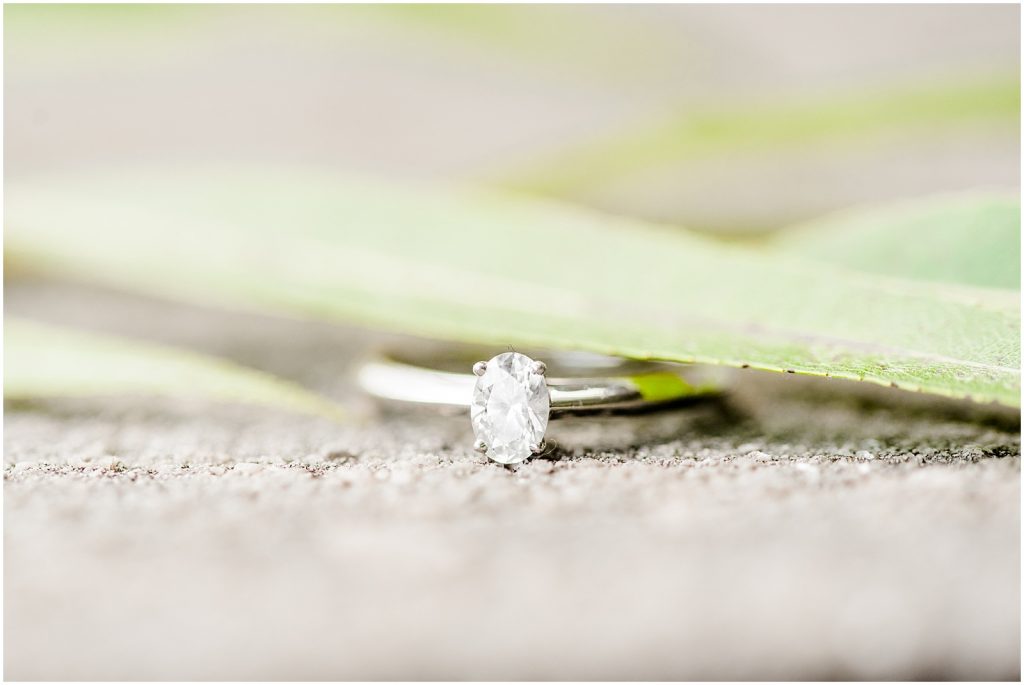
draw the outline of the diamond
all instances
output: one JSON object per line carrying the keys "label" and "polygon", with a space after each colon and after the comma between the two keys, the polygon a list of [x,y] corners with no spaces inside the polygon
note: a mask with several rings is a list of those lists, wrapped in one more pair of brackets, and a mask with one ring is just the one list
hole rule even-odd
{"label": "diamond", "polygon": [[476,381],[471,408],[471,420],[476,439],[484,445],[489,458],[503,464],[516,464],[525,461],[543,441],[549,418],[550,398],[546,380],[542,372],[544,367],[522,353],[509,352],[498,355],[489,360]]}

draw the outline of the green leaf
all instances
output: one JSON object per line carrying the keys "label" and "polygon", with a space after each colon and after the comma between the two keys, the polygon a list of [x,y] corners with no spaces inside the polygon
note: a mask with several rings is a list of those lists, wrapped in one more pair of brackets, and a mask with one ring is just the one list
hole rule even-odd
{"label": "green leaf", "polygon": [[498,179],[508,188],[553,195],[567,195],[585,190],[590,191],[641,171],[709,158],[729,158],[778,150],[797,150],[815,146],[844,144],[853,145],[897,131],[912,135],[924,132],[940,132],[967,122],[1002,122],[1016,130],[1019,126],[1020,106],[1019,76],[1011,75],[1001,78],[980,79],[872,93],[852,93],[844,97],[765,104],[747,103],[741,109],[704,111],[686,107],[670,117],[551,155]]}
{"label": "green leaf", "polygon": [[1021,220],[1019,200],[1010,196],[971,194],[953,197],[928,198],[872,210],[844,211],[784,232],[772,243],[777,247],[816,260],[838,264],[868,272],[933,281],[1018,290],[1020,286]]}
{"label": "green leaf", "polygon": [[741,366],[862,380],[938,394],[1019,406],[1020,314],[1018,293],[866,274],[790,255],[728,245],[680,231],[561,205],[508,196],[439,189],[413,190],[360,182],[331,174],[246,167],[90,176],[7,186],[6,248],[23,265],[158,295],[367,324],[401,332],[473,342],[583,349],[632,357]]}
{"label": "green leaf", "polygon": [[342,417],[342,408],[328,400],[268,374],[223,360],[180,349],[41,323],[8,316],[5,320],[4,343],[4,398],[10,400],[62,397],[137,395],[184,397],[263,405],[335,418]]}

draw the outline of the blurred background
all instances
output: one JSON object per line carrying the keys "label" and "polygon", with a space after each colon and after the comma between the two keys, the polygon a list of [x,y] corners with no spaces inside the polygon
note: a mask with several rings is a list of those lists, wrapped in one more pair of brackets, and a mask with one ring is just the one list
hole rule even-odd
{"label": "blurred background", "polygon": [[[284,380],[230,376],[251,397],[270,392],[302,409],[342,406],[351,420],[168,396],[5,401],[5,676],[12,679],[911,678],[1018,679],[1020,668],[1020,520],[1019,413],[797,378],[751,375],[728,409],[677,417],[668,441],[641,427],[619,447],[578,452],[558,462],[538,460],[513,473],[479,462],[468,449],[468,423],[379,410],[365,402],[347,379],[356,359],[392,336],[351,326],[178,302],[33,270],[5,249],[5,318],[18,317],[186,349]],[[1020,198],[1020,16],[1016,5],[572,5],[261,5],[18,5],[4,7],[4,174],[9,203],[19,188],[107,173],[227,162],[242,168],[318,169],[419,185],[440,182],[551,198],[755,245],[772,232],[839,210],[976,190]],[[99,360],[125,360],[136,351],[108,346]],[[172,388],[178,362],[159,358]]]}
{"label": "blurred background", "polygon": [[850,205],[980,187],[1016,191],[1019,185],[1019,34],[1016,8],[1004,6],[668,6],[349,6],[155,6],[12,7],[5,12],[6,174],[10,181],[31,173],[131,162],[230,160],[320,165],[390,177],[456,179],[522,188],[571,198],[606,210],[712,230],[764,231]]}

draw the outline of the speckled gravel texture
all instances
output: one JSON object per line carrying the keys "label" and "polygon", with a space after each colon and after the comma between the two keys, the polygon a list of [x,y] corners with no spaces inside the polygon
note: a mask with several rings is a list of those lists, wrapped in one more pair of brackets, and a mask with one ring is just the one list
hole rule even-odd
{"label": "speckled gravel texture", "polygon": [[917,678],[1018,679],[1020,672],[1020,415],[846,383],[738,371],[729,400],[669,415],[566,433],[563,452],[513,470],[487,463],[472,451],[468,420],[383,410],[361,399],[347,380],[351,364],[377,337],[350,329],[205,311],[40,285],[8,288],[7,311],[190,345],[277,372],[335,396],[353,410],[348,425],[261,409],[158,399],[56,400],[6,407],[4,426],[5,677],[11,679],[744,679]]}

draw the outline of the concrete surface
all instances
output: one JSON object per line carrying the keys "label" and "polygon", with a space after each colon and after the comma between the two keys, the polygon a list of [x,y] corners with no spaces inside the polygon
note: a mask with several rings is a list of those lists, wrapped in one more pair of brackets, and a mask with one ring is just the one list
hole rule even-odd
{"label": "concrete surface", "polygon": [[1020,415],[850,384],[743,372],[729,401],[630,425],[576,431],[556,460],[536,460],[514,471],[484,462],[471,450],[469,420],[381,410],[361,400],[347,381],[348,365],[377,337],[344,328],[198,310],[94,291],[32,283],[8,288],[7,311],[192,345],[297,379],[349,403],[356,419],[347,425],[266,410],[153,399],[58,400],[7,407],[4,424],[5,677],[9,679],[450,679],[929,678],[1018,679],[1020,671]]}

